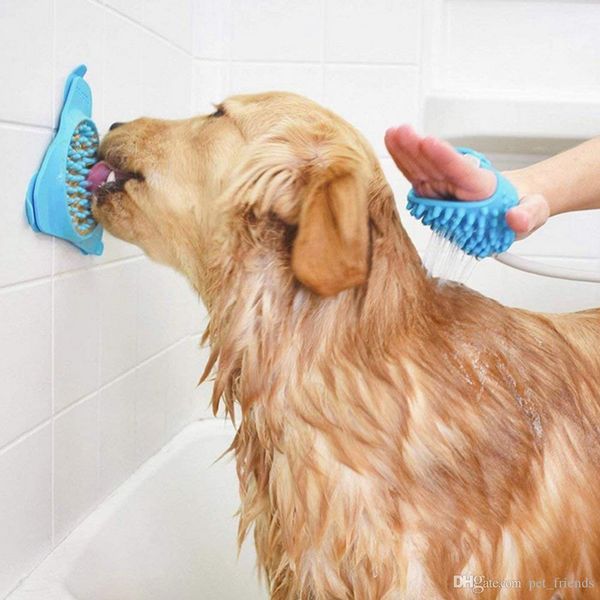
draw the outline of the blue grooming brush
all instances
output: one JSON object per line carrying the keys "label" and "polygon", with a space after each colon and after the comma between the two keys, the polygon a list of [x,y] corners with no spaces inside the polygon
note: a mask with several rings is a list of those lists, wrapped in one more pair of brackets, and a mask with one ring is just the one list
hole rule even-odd
{"label": "blue grooming brush", "polygon": [[98,145],[98,134],[96,126],[91,119],[92,103],[91,89],[83,78],[88,68],[80,64],[69,76],[66,82],[62,108],[57,131],[45,154],[39,169],[32,177],[26,194],[26,215],[33,230],[67,240],[76,246],[85,254],[101,255],[103,250],[102,228],[93,218],[91,210],[91,194],[88,190],[87,174],[95,162]]}
{"label": "blue grooming brush", "polygon": [[482,201],[454,201],[421,197],[411,188],[408,194],[407,208],[411,214],[444,238],[448,239],[468,254],[479,258],[483,258],[504,252],[509,248],[515,239],[515,234],[506,223],[506,212],[518,203],[518,194],[513,185],[491,165],[490,161],[482,154],[468,148],[456,148],[461,154],[474,156],[479,159],[481,168],[488,169],[496,175],[497,186],[493,195]]}

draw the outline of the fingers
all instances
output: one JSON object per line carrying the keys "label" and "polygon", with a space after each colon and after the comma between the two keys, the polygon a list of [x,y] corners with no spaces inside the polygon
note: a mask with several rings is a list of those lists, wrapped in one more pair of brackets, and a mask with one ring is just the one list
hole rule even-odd
{"label": "fingers", "polygon": [[422,148],[423,138],[416,133],[410,125],[404,125],[397,128],[391,128],[386,133],[385,140],[387,148],[396,164],[411,183],[418,195],[427,197],[440,198],[447,195],[446,185],[443,177],[424,155]]}
{"label": "fingers", "polygon": [[386,131],[384,139],[386,147],[390,155],[393,159],[396,165],[407,178],[412,182],[412,171],[403,148],[401,128],[406,126],[395,128],[391,128]]}
{"label": "fingers", "polygon": [[418,195],[435,198],[452,197],[462,200],[482,200],[493,194],[496,186],[496,176],[489,171],[480,168],[476,162],[458,152],[448,143],[433,137],[421,138],[408,124],[397,128],[391,128],[386,133],[385,140],[386,146],[396,164],[413,186]]}
{"label": "fingers", "polygon": [[429,163],[429,169],[436,174],[434,176],[437,181],[444,180],[451,195],[462,200],[481,200],[487,198],[493,194],[496,188],[496,176],[488,170],[479,168],[478,161],[473,161],[471,156],[459,154],[448,142],[431,137],[427,137],[422,140],[420,145],[424,159]]}
{"label": "fingers", "polygon": [[417,186],[425,179],[425,175],[419,163],[418,149],[419,138],[410,125],[403,125],[396,128],[392,128],[387,131],[385,135],[385,143],[389,153],[400,170],[413,186]]}
{"label": "fingers", "polygon": [[521,239],[527,236],[544,224],[548,220],[550,213],[548,202],[542,195],[538,194],[526,196],[521,200],[519,205],[509,210],[506,215],[506,221],[509,226],[517,235],[517,239]]}

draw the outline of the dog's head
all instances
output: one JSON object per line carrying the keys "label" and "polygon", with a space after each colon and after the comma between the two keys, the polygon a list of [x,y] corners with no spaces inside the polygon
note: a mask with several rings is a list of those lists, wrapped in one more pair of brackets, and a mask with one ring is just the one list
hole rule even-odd
{"label": "dog's head", "polygon": [[296,95],[281,92],[231,97],[218,106],[213,114],[177,121],[139,119],[116,127],[104,138],[99,152],[107,167],[116,173],[95,191],[94,215],[113,235],[139,245],[151,258],[174,266],[198,282],[208,276],[209,267],[232,250],[231,240],[243,237],[250,243],[271,245],[296,279],[319,295],[331,295],[364,282],[369,270],[369,201],[373,186],[386,185],[369,145],[347,122],[319,105]]}

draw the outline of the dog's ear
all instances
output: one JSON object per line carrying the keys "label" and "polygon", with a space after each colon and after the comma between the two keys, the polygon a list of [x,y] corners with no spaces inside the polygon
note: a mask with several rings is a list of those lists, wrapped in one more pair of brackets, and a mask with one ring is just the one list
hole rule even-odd
{"label": "dog's ear", "polygon": [[228,193],[237,198],[235,206],[245,211],[251,210],[254,216],[276,215],[289,226],[295,226],[296,231],[291,250],[291,265],[295,278],[318,295],[329,296],[366,282],[368,274],[370,240],[369,233],[368,195],[370,172],[366,157],[357,150],[356,142],[344,143],[339,141],[338,127],[327,128],[320,122],[295,124],[284,123],[280,129],[258,140],[247,149],[248,154],[239,161],[237,170],[232,176],[234,183]]}
{"label": "dog's ear", "polygon": [[292,269],[297,279],[317,294],[328,296],[336,294],[341,291],[364,283],[368,277],[369,243],[367,196],[367,186],[364,176],[357,172],[336,173],[329,177],[318,177],[307,182],[300,208],[297,233],[292,247]]}

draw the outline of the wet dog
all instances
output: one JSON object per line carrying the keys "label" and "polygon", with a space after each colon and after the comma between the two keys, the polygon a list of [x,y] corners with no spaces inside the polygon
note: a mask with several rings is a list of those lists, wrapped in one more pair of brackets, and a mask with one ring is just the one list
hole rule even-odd
{"label": "wet dog", "polygon": [[[546,315],[507,308],[460,285],[430,279],[401,224],[389,186],[369,145],[352,126],[321,106],[293,94],[269,93],[228,98],[213,114],[180,121],[137,120],[112,130],[102,142],[101,155],[116,177],[96,190],[94,215],[112,234],[141,246],[151,258],[173,266],[190,280],[209,309],[211,357],[205,373],[215,372],[214,409],[222,402],[231,415],[237,402],[243,415],[233,444],[241,492],[240,540],[253,527],[258,558],[273,599],[423,599],[472,597],[471,576],[483,576],[480,598],[551,598],[557,577],[569,583],[559,590],[563,598],[600,598],[600,309],[565,315]],[[543,581],[545,586],[530,590],[529,581]],[[521,586],[500,587],[503,581],[519,581]]]}

